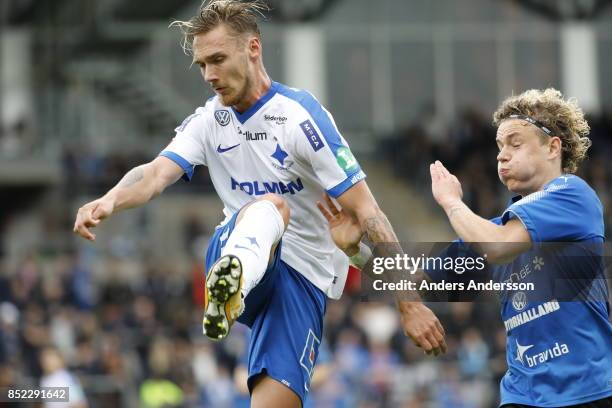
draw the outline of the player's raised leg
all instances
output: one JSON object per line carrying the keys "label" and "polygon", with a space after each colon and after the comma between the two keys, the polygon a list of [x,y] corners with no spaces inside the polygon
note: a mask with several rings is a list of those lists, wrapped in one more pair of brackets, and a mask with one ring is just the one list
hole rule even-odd
{"label": "player's raised leg", "polygon": [[203,332],[207,337],[216,340],[226,337],[232,324],[244,310],[244,299],[262,278],[267,268],[272,255],[289,222],[290,211],[287,202],[280,196],[273,194],[267,194],[243,207],[237,217],[236,224],[221,253],[221,257],[211,266],[207,276],[205,310],[203,321]]}

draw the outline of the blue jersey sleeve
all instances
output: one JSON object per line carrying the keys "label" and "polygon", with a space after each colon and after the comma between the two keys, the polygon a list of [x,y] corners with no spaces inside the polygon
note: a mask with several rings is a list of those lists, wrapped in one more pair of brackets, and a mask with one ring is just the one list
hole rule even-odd
{"label": "blue jersey sleeve", "polygon": [[572,175],[564,175],[547,184],[543,190],[527,195],[514,203],[503,213],[502,220],[504,224],[514,218],[518,218],[526,228],[533,242],[554,242],[581,241],[604,237],[603,212],[602,205],[595,192],[579,177]]}
{"label": "blue jersey sleeve", "polygon": [[205,140],[207,136],[211,134],[210,125],[210,115],[205,108],[198,108],[195,113],[189,116],[175,129],[176,134],[170,143],[159,155],[167,158],[179,165],[184,172],[183,179],[189,182],[194,174],[194,170],[197,165],[206,165]]}

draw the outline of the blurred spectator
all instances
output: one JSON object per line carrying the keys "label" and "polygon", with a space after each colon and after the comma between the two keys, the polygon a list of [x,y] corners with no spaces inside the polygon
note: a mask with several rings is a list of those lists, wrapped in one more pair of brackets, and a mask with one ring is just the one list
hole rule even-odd
{"label": "blurred spectator", "polygon": [[46,402],[42,405],[47,408],[61,407],[78,408],[86,408],[88,404],[78,379],[67,370],[60,354],[55,348],[44,348],[40,354],[40,362],[44,374],[41,379],[40,384],[41,387],[68,387],[69,403],[61,402]]}

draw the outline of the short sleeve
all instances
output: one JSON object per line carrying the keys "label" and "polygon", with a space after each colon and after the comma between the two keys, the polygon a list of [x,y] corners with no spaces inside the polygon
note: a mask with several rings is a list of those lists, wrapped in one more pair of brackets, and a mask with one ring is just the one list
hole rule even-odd
{"label": "short sleeve", "polygon": [[189,181],[193,175],[195,166],[200,165],[206,165],[206,157],[204,145],[205,137],[210,134],[210,127],[207,118],[207,111],[202,108],[198,108],[196,112],[186,118],[175,130],[176,134],[170,143],[159,155],[169,158],[181,167],[185,173],[183,178]]}
{"label": "short sleeve", "polygon": [[331,115],[312,95],[305,91],[297,91],[285,87],[278,92],[296,101],[301,105],[303,113],[295,123],[292,131],[296,156],[302,161],[309,163],[321,184],[330,196],[337,198],[352,186],[367,177],[352,153],[345,139],[341,136]]}
{"label": "short sleeve", "polygon": [[550,242],[581,241],[604,236],[603,217],[603,211],[601,203],[594,191],[583,180],[576,176],[569,175],[559,177],[547,185],[543,190],[528,195],[512,204],[502,215],[503,224],[514,218],[518,218],[526,228],[533,242]]}

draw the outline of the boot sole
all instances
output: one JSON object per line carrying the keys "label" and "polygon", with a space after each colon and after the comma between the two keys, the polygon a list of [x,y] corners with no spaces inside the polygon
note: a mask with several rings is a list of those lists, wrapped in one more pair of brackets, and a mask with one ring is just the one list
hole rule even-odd
{"label": "boot sole", "polygon": [[227,255],[220,258],[211,268],[207,278],[206,285],[208,293],[208,304],[203,317],[203,333],[209,338],[216,341],[225,338],[228,334],[231,326],[229,317],[226,313],[226,304],[234,295],[240,291],[240,283],[242,272],[241,261],[235,256],[231,255]]}

